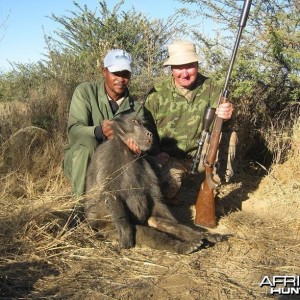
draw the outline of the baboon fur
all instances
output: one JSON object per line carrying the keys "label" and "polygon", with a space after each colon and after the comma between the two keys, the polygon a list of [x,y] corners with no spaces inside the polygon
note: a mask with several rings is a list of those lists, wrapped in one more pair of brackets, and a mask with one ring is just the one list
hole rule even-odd
{"label": "baboon fur", "polygon": [[128,116],[113,120],[112,127],[114,133],[113,137],[99,145],[92,157],[87,171],[86,190],[86,197],[84,208],[86,219],[92,227],[101,231],[112,223],[117,230],[120,248],[130,248],[136,245],[186,254],[199,250],[205,241],[214,243],[220,240],[220,236],[198,231],[177,222],[167,206],[163,202],[163,197],[161,193],[157,176],[145,155],[136,156],[126,145],[126,140],[131,137],[139,146],[143,153],[150,149],[152,142],[152,134],[145,128],[140,120]]}

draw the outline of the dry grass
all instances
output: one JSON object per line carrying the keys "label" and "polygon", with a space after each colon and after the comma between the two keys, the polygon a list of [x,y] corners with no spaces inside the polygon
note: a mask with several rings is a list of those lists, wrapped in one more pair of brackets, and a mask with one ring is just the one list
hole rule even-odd
{"label": "dry grass", "polygon": [[[58,137],[54,140],[43,142],[43,150],[35,149],[27,154],[31,156],[31,168],[28,170],[16,167],[8,169],[2,168],[1,180],[0,243],[0,299],[179,299],[269,299],[268,289],[258,287],[263,276],[282,275],[299,275],[300,271],[298,252],[300,241],[300,173],[299,168],[300,122],[294,128],[293,145],[289,160],[284,165],[274,165],[269,175],[263,178],[248,174],[237,176],[235,182],[222,187],[218,204],[219,224],[215,231],[232,235],[229,239],[214,246],[186,256],[144,248],[137,248],[119,251],[117,240],[102,240],[84,223],[75,224],[72,213],[74,201],[70,196],[70,187],[61,170],[62,150],[63,140]],[[173,209],[174,215],[191,225],[192,204],[195,199],[199,182],[194,177],[185,182],[181,195],[186,204]],[[44,135],[34,137],[40,141]]]}

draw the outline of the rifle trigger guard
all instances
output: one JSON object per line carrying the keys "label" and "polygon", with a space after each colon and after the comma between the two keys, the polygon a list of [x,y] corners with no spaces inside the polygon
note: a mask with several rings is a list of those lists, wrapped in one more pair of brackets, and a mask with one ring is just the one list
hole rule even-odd
{"label": "rifle trigger guard", "polygon": [[210,164],[206,162],[205,163],[204,165],[210,168],[213,168],[214,166],[214,164]]}
{"label": "rifle trigger guard", "polygon": [[220,163],[219,162],[215,162],[214,166],[216,170],[218,170],[220,166]]}

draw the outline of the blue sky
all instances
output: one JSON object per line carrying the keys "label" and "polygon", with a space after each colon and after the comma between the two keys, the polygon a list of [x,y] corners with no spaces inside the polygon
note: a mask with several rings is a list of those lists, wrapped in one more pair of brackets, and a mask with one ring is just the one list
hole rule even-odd
{"label": "blue sky", "polygon": [[[48,35],[58,28],[58,24],[47,17],[53,13],[58,16],[69,15],[68,11],[76,11],[73,0],[0,0],[0,71],[8,71],[11,67],[9,62],[30,63],[35,62],[42,58],[42,53],[46,53],[44,39],[43,40],[44,30]],[[152,18],[166,18],[175,12],[176,9],[184,6],[179,1],[173,0],[126,0],[122,8],[126,10],[134,7],[138,12],[142,12]],[[99,6],[99,0],[75,0],[82,7],[85,3],[91,11]],[[120,2],[117,0],[107,0],[106,2],[110,8]]]}

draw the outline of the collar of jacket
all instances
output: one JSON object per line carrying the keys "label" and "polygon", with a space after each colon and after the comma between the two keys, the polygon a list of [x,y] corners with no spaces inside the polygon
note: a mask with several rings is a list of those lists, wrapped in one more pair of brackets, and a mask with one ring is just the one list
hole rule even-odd
{"label": "collar of jacket", "polygon": [[[190,90],[191,92],[192,90],[192,95],[189,101],[190,102],[194,100],[199,90],[203,88],[203,85],[206,79],[208,79],[209,78],[202,75],[202,74],[198,72],[196,80],[193,86]],[[172,92],[179,94],[183,97],[184,97],[180,92],[178,88],[176,87],[174,79],[172,74],[168,80],[168,82],[172,90]]]}
{"label": "collar of jacket", "polygon": [[[128,89],[127,87],[125,92],[124,99],[115,116],[126,111],[131,110],[132,110],[133,112],[135,104],[132,95],[131,97]],[[109,100],[107,96],[106,90],[105,88],[104,79],[99,83],[98,96],[98,102],[101,102],[109,106]]]}

